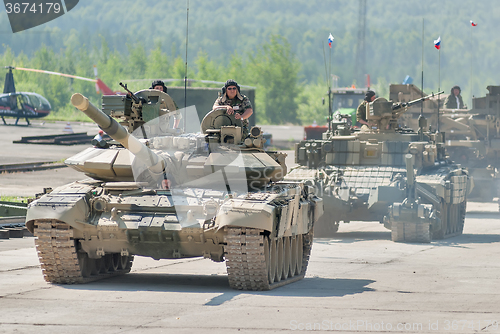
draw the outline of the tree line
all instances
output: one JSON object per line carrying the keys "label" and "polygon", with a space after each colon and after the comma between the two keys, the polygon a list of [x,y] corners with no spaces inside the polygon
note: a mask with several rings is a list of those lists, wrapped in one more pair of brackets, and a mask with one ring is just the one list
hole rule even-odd
{"label": "tree line", "polygon": [[[261,44],[256,53],[244,55],[234,52],[227,57],[228,61],[224,63],[217,63],[209,58],[208,54],[200,49],[193,63],[188,66],[188,79],[224,82],[228,79],[233,79],[243,85],[256,87],[255,105],[257,122],[261,124],[310,123],[317,118],[314,100],[320,100],[327,90],[326,85],[313,85],[301,84],[298,75],[301,65],[291,50],[290,43],[282,36],[272,35],[269,40]],[[94,64],[98,69],[98,77],[112,89],[116,91],[120,91],[119,82],[128,83],[129,89],[135,91],[149,87],[153,79],[180,79],[166,85],[182,86],[186,67],[185,60],[179,56],[175,57],[163,53],[161,43],[157,43],[153,49],[147,50],[142,43],[129,44],[125,54],[109,48],[106,39],[101,36],[101,46],[89,52],[85,46],[75,49],[68,47],[56,52],[44,45],[30,57],[23,53],[15,55],[9,47],[0,57],[1,62],[15,67],[32,68],[64,73],[90,78],[94,78]],[[37,92],[48,99],[54,112],[49,118],[58,119],[78,120],[87,117],[76,111],[70,103],[70,97],[76,91],[88,96],[92,103],[100,106],[100,97],[92,82],[52,75],[14,70],[14,75],[17,91]],[[190,86],[199,87],[214,85],[195,81]]]}

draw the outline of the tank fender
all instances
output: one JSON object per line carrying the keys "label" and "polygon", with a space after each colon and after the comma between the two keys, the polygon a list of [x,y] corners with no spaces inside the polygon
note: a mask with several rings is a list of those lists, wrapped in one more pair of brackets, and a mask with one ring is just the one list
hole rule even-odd
{"label": "tank fender", "polygon": [[275,207],[267,203],[258,203],[235,199],[231,199],[222,205],[215,219],[215,222],[219,229],[226,226],[248,227],[251,228],[262,229],[271,232],[274,230],[274,217],[276,216]]}
{"label": "tank fender", "polygon": [[85,194],[77,195],[78,196],[72,195],[64,196],[62,201],[56,201],[54,196],[48,194],[29,204],[26,219],[26,227],[32,234],[34,229],[34,221],[38,219],[56,219],[64,222],[72,226],[76,226],[76,224],[86,221],[89,214],[89,206]]}

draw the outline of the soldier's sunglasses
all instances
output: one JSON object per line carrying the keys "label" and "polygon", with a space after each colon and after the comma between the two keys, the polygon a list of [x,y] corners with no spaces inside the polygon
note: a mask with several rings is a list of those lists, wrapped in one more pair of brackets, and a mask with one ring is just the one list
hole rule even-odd
{"label": "soldier's sunglasses", "polygon": [[234,87],[228,87],[227,90],[235,90],[238,88]]}

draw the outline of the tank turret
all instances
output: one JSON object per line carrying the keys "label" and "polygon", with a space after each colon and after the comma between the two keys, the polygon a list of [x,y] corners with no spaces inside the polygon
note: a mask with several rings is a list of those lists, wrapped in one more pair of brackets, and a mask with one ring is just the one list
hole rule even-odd
{"label": "tank turret", "polygon": [[[25,224],[37,237],[37,247],[45,278],[50,283],[81,283],[129,272],[134,256],[147,256],[156,259],[203,257],[226,263],[230,286],[237,289],[266,290],[304,278],[312,242],[312,225],[323,213],[322,201],[305,183],[282,181],[286,172],[285,153],[264,151],[261,130],[254,126],[245,137],[240,121],[220,110],[210,111],[200,124],[194,107],[178,111],[165,93],[152,90],[143,90],[131,97],[117,96],[105,99],[103,111],[94,106],[82,94],[74,94],[71,99],[72,104],[87,115],[113,139],[104,146],[91,147],[65,161],[68,165],[91,177],[56,189],[30,203]],[[177,129],[171,118],[182,118],[184,124]]]}

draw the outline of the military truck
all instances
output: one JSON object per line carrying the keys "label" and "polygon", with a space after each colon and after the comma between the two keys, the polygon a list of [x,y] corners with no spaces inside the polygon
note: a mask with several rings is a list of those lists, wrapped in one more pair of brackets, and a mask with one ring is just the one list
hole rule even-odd
{"label": "military truck", "polygon": [[[179,111],[168,94],[155,90],[143,90],[129,96],[108,96],[103,99],[104,112],[95,107],[82,94],[74,94],[71,99],[72,104],[96,122],[114,141],[88,148],[65,161],[67,165],[90,177],[46,192],[29,205],[25,226],[37,236],[36,245],[45,281],[62,284],[82,283],[130,272],[134,256],[145,256],[157,259],[203,257],[217,262],[226,261],[229,284],[233,289],[266,290],[296,281],[304,277],[312,244],[313,225],[323,212],[322,200],[315,195],[311,187],[301,182],[282,181],[287,170],[284,153],[263,150],[264,141],[260,128],[254,127],[244,137],[241,122],[221,109],[211,110],[200,124],[195,107]],[[172,117],[182,117],[187,131],[173,127]]]}
{"label": "military truck", "polygon": [[332,233],[338,230],[340,222],[348,223],[352,221],[377,221],[391,230],[392,241],[409,242],[429,242],[433,239],[441,239],[461,234],[463,229],[467,195],[473,184],[466,168],[449,160],[446,156],[442,133],[423,132],[425,119],[420,120],[421,125],[418,132],[398,126],[398,119],[408,108],[432,96],[406,103],[394,104],[381,97],[370,103],[367,108],[367,119],[374,127],[364,126],[358,130],[349,125],[349,116],[337,114],[331,123],[331,131],[324,133],[322,140],[305,140],[297,143],[295,149],[296,161],[300,166],[291,170],[286,180],[303,180],[317,189],[317,194],[324,199],[325,209],[323,223],[330,227]]}
{"label": "military truck", "polygon": [[[338,113],[351,116],[352,124],[356,124],[356,111],[359,104],[363,101],[368,88],[343,87],[345,88],[331,88],[332,100],[331,105],[332,113]],[[328,126],[314,124],[309,126],[304,127],[304,139],[321,139],[323,133],[328,130]]]}

